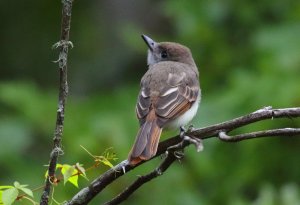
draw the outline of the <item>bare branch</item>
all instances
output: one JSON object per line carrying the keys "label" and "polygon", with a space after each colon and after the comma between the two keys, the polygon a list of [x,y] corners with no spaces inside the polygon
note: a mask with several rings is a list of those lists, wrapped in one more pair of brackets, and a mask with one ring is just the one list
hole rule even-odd
{"label": "bare branch", "polygon": [[[295,108],[273,109],[271,107],[267,107],[244,116],[230,120],[225,122],[202,128],[187,133],[188,136],[200,139],[205,139],[219,136],[219,133],[223,133],[223,137],[226,138],[224,134],[236,129],[262,120],[280,118],[293,118],[300,117],[300,107]],[[124,174],[146,162],[142,162],[134,166],[129,166],[127,161],[127,159],[106,172],[96,179],[87,187],[80,190],[70,201],[66,202],[67,205],[73,205],[86,204],[102,191],[105,187]],[[240,140],[269,136],[268,134],[275,136],[300,136],[300,129],[296,128],[288,128],[286,129],[281,129],[257,132],[254,132],[255,136],[249,137],[251,133],[236,136]],[[111,201],[106,203],[109,203],[113,204],[115,199],[118,202],[125,199],[146,182],[156,177],[154,171],[142,177],[127,188],[124,191]],[[182,149],[191,144],[190,140],[182,142],[182,138],[175,136],[160,143],[158,149],[156,156],[152,157],[154,158],[163,154],[169,149],[167,148],[174,146]]]}
{"label": "bare branch", "polygon": [[[277,109],[273,109],[269,106],[262,109],[256,111],[247,115],[237,118],[224,122],[195,130],[189,133],[189,136],[192,136],[203,139],[215,137],[222,131],[227,133],[235,129],[260,121],[269,119],[282,118],[295,118],[300,117],[300,107],[290,108]],[[169,147],[180,142],[181,140],[179,136],[175,136],[164,141],[160,143],[158,148],[157,155],[161,155]]]}
{"label": "bare branch", "polygon": [[48,176],[46,181],[45,186],[40,202],[41,205],[48,205],[49,198],[50,194],[51,186],[55,178],[55,173],[58,156],[63,153],[61,146],[61,140],[63,131],[64,123],[65,104],[68,92],[67,71],[67,66],[68,48],[73,45],[69,40],[70,25],[71,19],[72,4],[73,0],[62,0],[62,15],[61,30],[61,34],[60,41],[53,46],[56,48],[60,47],[59,59],[55,62],[58,62],[59,66],[59,90],[58,105],[56,123],[54,134],[53,143],[53,148],[51,152],[50,157],[48,172]]}
{"label": "bare branch", "polygon": [[105,203],[105,205],[112,205],[119,204],[125,200],[132,194],[140,187],[144,184],[159,176],[161,176],[170,166],[177,158],[174,154],[175,153],[169,153],[162,163],[154,170],[148,174],[147,175],[139,176],[137,180],[135,181],[129,186],[121,193],[111,200]]}
{"label": "bare branch", "polygon": [[219,135],[219,139],[226,142],[238,142],[244,140],[255,138],[267,137],[280,136],[290,136],[299,135],[300,133],[300,128],[285,128],[281,129],[275,129],[263,131],[260,131],[248,133],[238,135],[230,136],[225,133],[226,132],[220,132]]}

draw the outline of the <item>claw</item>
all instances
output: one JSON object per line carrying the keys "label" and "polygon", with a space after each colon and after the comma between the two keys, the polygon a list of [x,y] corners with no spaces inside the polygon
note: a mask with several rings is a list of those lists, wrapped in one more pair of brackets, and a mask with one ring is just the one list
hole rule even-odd
{"label": "claw", "polygon": [[194,131],[195,129],[193,125],[191,125],[193,124],[189,125],[187,129],[183,126],[180,126],[180,133],[179,134],[181,138],[184,138],[186,134]]}
{"label": "claw", "polygon": [[176,150],[178,151],[174,151],[174,156],[178,159],[180,159],[184,157],[184,153],[183,150]]}
{"label": "claw", "polygon": [[191,144],[195,145],[197,153],[203,150],[203,146],[202,139],[201,139],[194,137],[188,136],[187,133],[189,133],[195,130],[193,126],[194,125],[190,125],[187,130],[182,126],[180,126],[180,131],[179,136],[181,137],[182,141],[179,143],[175,145],[168,147],[166,154],[169,154],[170,149],[171,150],[176,150],[172,152],[177,159],[181,159],[184,155],[182,148],[183,148],[185,140]]}
{"label": "claw", "polygon": [[184,140],[190,142],[190,143],[195,145],[197,152],[198,152],[202,151],[204,147],[203,146],[202,139],[192,137],[186,136],[184,136]]}
{"label": "claw", "polygon": [[126,174],[126,170],[124,164],[122,167],[123,174]]}
{"label": "claw", "polygon": [[192,124],[188,126],[188,128],[187,132],[193,132],[195,129],[193,125]]}

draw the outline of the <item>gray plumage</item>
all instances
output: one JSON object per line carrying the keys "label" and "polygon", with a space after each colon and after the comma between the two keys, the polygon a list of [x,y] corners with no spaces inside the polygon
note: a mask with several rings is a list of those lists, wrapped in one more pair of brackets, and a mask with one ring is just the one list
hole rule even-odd
{"label": "gray plumage", "polygon": [[193,118],[196,113],[200,99],[199,75],[198,70],[192,57],[190,50],[186,47],[177,43],[164,42],[160,43],[155,42],[147,36],[142,36],[149,47],[148,58],[148,62],[149,68],[141,80],[141,89],[139,93],[136,108],[136,112],[141,126],[136,138],[136,140],[129,155],[129,160],[130,164],[135,164],[153,157],[156,153],[162,129],[165,127],[177,127],[185,125]]}

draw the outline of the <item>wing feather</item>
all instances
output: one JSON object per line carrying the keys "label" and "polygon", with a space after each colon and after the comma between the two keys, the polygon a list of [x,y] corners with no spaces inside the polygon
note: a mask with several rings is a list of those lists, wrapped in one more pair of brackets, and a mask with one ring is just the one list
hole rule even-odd
{"label": "wing feather", "polygon": [[184,73],[179,75],[173,74],[169,74],[168,82],[175,83],[172,85],[167,85],[158,99],[155,105],[156,113],[160,117],[168,119],[173,119],[179,116],[188,110],[196,100],[199,93],[199,86],[197,82],[186,78],[187,75]]}
{"label": "wing feather", "polygon": [[198,79],[194,77],[198,76],[186,72],[190,72],[185,70],[181,72],[170,72],[164,83],[158,83],[152,75],[142,79],[141,86],[141,90],[138,97],[138,101],[136,107],[136,113],[141,125],[144,123],[146,118],[150,111],[150,110],[154,109],[160,127],[184,113],[191,107],[196,100],[200,92]]}

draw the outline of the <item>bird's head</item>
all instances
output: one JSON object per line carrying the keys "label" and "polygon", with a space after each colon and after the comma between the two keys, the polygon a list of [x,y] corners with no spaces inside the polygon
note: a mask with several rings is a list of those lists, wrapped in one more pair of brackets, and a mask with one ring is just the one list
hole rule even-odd
{"label": "bird's head", "polygon": [[156,42],[149,37],[145,35],[142,35],[143,40],[144,40],[148,47],[148,53],[147,62],[149,66],[163,61],[173,61],[187,64],[191,65],[195,65],[190,49],[180,44],[171,42]]}

